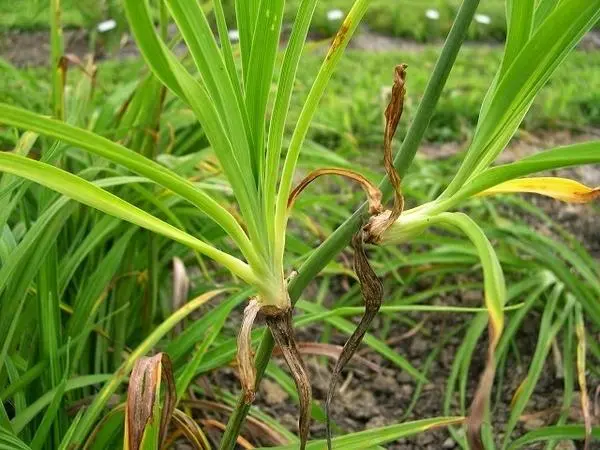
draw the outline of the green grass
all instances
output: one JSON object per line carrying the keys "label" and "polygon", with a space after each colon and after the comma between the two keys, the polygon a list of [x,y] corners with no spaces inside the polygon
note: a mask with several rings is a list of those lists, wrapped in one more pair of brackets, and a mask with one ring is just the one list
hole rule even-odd
{"label": "green grass", "polygon": [[[14,30],[28,30],[45,29],[49,28],[49,10],[47,1],[37,0],[13,0],[0,2],[0,31],[9,29]],[[86,28],[95,25],[94,21],[101,20],[108,11],[105,0],[63,0],[62,18],[63,22],[67,27],[82,27]]]}
{"label": "green grass", "polygon": [[[424,41],[438,40],[447,34],[459,4],[460,0],[375,0],[370,8],[365,18],[364,24],[373,31],[388,35]],[[44,29],[48,27],[48,13],[45,2],[38,0],[15,0],[0,3],[0,29],[14,29],[21,30]],[[92,27],[101,20],[110,17],[110,4],[116,3],[105,0],[63,0],[63,23],[68,27]],[[491,21],[490,25],[474,24],[469,31],[469,39],[502,40],[506,34],[504,15],[504,2],[500,0],[487,0],[482,2],[479,12],[490,17]],[[327,20],[327,11],[334,9],[340,9],[347,14],[352,4],[352,0],[325,0],[319,2],[311,26],[312,32],[319,36],[331,36],[340,24]],[[289,24],[298,8],[299,0],[291,0],[286,3],[284,20]],[[234,28],[235,18],[233,2],[230,0],[223,3],[230,28]],[[440,18],[434,21],[426,18],[425,11],[432,8],[439,12]]]}
{"label": "green grass", "polygon": [[[408,101],[398,133],[402,136],[413,117],[439,50],[438,46],[432,45],[417,51],[375,53],[355,50],[350,50],[341,62],[339,74],[332,81],[316,115],[311,131],[312,140],[329,148],[355,150],[380,146],[383,123],[382,111],[394,66],[402,62],[408,64]],[[548,130],[567,130],[582,131],[588,128],[600,128],[600,76],[595,68],[600,64],[600,52],[573,52],[538,96],[524,122],[523,129],[533,133]],[[428,142],[463,142],[468,140],[477,121],[481,102],[493,76],[493,69],[500,61],[501,49],[493,47],[466,47],[460,53],[426,135]],[[48,113],[49,83],[48,71],[44,68],[31,68],[7,72],[0,80],[0,101],[30,107],[35,111]],[[116,62],[102,62],[98,66],[97,89],[103,94],[95,96],[96,105],[100,105],[105,95],[113,94],[144,71],[142,64],[135,59]],[[319,47],[312,46],[306,52],[303,62],[304,70],[300,72],[289,123],[294,123],[299,113],[299,107],[305,96],[322,56]],[[72,85],[82,76],[78,68],[69,68],[69,81]]]}

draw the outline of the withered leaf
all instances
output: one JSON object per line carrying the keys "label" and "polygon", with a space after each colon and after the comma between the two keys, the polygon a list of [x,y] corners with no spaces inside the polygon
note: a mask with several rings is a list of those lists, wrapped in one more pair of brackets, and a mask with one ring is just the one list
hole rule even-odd
{"label": "withered leaf", "polygon": [[337,175],[345,177],[359,183],[364,190],[368,197],[369,209],[369,214],[377,214],[382,212],[382,194],[379,188],[362,175],[357,172],[348,169],[338,168],[322,168],[310,172],[294,189],[290,194],[288,201],[288,209],[292,208],[295,201],[301,192],[311,183],[320,176],[327,175]]}
{"label": "withered leaf", "polygon": [[304,450],[307,444],[310,422],[310,411],[312,398],[312,394],[309,377],[297,347],[292,325],[292,312],[291,308],[285,310],[268,307],[263,307],[262,311],[265,315],[267,324],[276,343],[279,347],[295,382],[299,397],[300,403],[299,425],[300,445],[300,450]]}
{"label": "withered leaf", "polygon": [[400,186],[401,180],[394,166],[393,160],[392,143],[396,131],[403,112],[406,90],[405,86],[407,64],[401,64],[395,67],[394,78],[394,83],[392,88],[391,99],[385,111],[385,115],[386,121],[384,135],[384,166],[387,174],[394,189],[394,205],[392,211],[388,220],[388,224],[395,222],[402,212],[404,205],[404,201]]}
{"label": "withered leaf", "polygon": [[256,298],[252,298],[249,302],[245,309],[242,322],[237,341],[237,359],[241,383],[245,402],[249,404],[253,402],[255,397],[256,371],[252,349],[252,341],[251,337],[252,327],[256,317],[261,308],[260,304]]}
{"label": "withered leaf", "polygon": [[383,297],[383,286],[380,280],[375,273],[370,264],[364,248],[365,234],[362,228],[354,236],[352,240],[352,244],[354,248],[354,268],[360,283],[361,291],[365,305],[365,312],[353,333],[345,344],[333,371],[326,399],[327,435],[328,449],[331,450],[332,446],[331,441],[331,428],[330,407],[335,391],[336,386],[343,369],[357,350],[372,321],[375,317],[381,306]]}
{"label": "withered leaf", "polygon": [[166,381],[165,399],[161,414],[159,433],[159,446],[164,442],[169,424],[176,404],[175,386],[172,367],[169,357],[166,353],[160,353],[152,357],[143,357],[137,360],[130,376],[127,398],[126,411],[126,441],[130,450],[139,450],[146,429],[152,422],[154,409],[160,400],[157,396],[162,378]]}

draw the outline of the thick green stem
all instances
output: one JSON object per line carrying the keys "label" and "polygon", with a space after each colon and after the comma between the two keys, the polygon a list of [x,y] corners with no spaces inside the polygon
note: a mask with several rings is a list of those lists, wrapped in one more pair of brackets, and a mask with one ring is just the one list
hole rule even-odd
{"label": "thick green stem", "polygon": [[[394,162],[401,178],[407,171],[421,142],[448,76],[467,33],[468,29],[480,0],[464,0],[435,67],[413,122]],[[289,294],[292,305],[298,300],[303,290],[328,263],[347,246],[367,211],[367,204],[365,203],[321,244],[307,259],[289,285]],[[240,396],[237,406],[227,425],[220,447],[221,450],[230,450],[234,448],[237,437],[250,408]],[[257,385],[263,376],[274,346],[274,341],[269,331],[265,331],[263,338],[257,351],[255,363],[257,371]],[[391,194],[391,186],[386,176],[380,186],[386,198]]]}

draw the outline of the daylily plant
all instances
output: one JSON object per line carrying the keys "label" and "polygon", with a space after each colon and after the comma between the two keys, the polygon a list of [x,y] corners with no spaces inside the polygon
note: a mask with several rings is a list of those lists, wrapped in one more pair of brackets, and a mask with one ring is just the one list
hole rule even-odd
{"label": "daylily plant", "polygon": [[[562,179],[524,179],[520,177],[549,169],[600,162],[600,143],[594,142],[549,150],[511,164],[490,167],[509,142],[540,89],[569,52],[600,17],[600,0],[507,0],[508,33],[504,58],[481,109],[478,126],[458,173],[438,199],[405,211],[398,182],[414,157],[453,62],[479,1],[465,0],[397,159],[392,160],[391,141],[401,114],[405,67],[397,69],[384,140],[385,168],[395,188],[394,207],[386,211],[376,200],[378,188],[367,185],[372,201],[369,220],[360,227],[360,213],[343,226],[306,263],[295,278],[287,280],[285,260],[286,233],[294,197],[292,187],[299,155],[316,109],[346,47],[371,1],[357,0],[345,18],[324,59],[284,152],[284,137],[297,69],[317,0],[303,0],[296,15],[275,86],[273,81],[281,37],[284,0],[236,0],[240,63],[230,41],[221,0],[213,2],[218,34],[216,40],[202,7],[196,1],[163,0],[187,45],[193,64],[193,70],[176,57],[154,25],[147,0],[124,0],[128,21],[142,55],[156,78],[172,93],[189,106],[200,123],[232,189],[241,220],[207,192],[157,162],[93,132],[54,119],[0,103],[0,123],[39,133],[99,156],[149,180],[191,203],[203,216],[219,225],[235,244],[241,256],[227,252],[152,215],[84,179],[52,165],[11,152],[0,153],[0,170],[37,182],[75,200],[179,242],[217,262],[254,289],[255,294],[249,301],[239,335],[238,356],[243,393],[223,439],[222,448],[232,448],[273,346],[273,341],[264,340],[254,363],[249,334],[255,317],[262,313],[293,375],[300,394],[300,449],[306,447],[311,397],[309,380],[296,346],[291,323],[292,307],[302,288],[347,244],[351,235],[355,235],[355,265],[368,307],[365,320],[350,339],[334,373],[333,381],[363,336],[384,294],[363,250],[366,244],[388,245],[408,241],[432,225],[462,230],[475,245],[483,265],[486,306],[491,320],[488,362],[467,422],[471,449],[482,448],[481,423],[485,416],[495,370],[495,349],[504,325],[505,286],[502,271],[492,246],[476,223],[465,214],[452,211],[471,196],[510,192],[536,192],[562,199],[592,200],[599,192]],[[96,417],[86,415],[75,436],[83,439]],[[384,200],[391,189],[384,183],[381,196]],[[440,423],[455,423],[444,418]],[[90,408],[97,415],[99,407]]]}

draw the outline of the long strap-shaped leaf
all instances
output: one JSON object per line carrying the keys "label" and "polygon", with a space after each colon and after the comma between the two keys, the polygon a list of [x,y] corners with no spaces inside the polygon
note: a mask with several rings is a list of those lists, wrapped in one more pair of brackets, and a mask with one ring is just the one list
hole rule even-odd
{"label": "long strap-shaped leaf", "polygon": [[[384,427],[372,429],[341,436],[333,440],[333,448],[337,450],[360,450],[395,441],[401,438],[435,429],[457,424],[462,422],[464,418],[460,417],[439,417],[392,425]],[[310,441],[307,446],[307,450],[320,450],[325,448],[326,443],[324,440]],[[272,450],[296,450],[299,444],[291,444],[291,445],[276,447],[271,447]]]}
{"label": "long strap-shaped leaf", "polygon": [[186,245],[195,250],[210,257],[250,284],[258,286],[260,282],[247,264],[236,258],[182,231],[89,182],[74,175],[50,165],[19,156],[7,153],[0,153],[0,170],[31,180],[56,191],[68,197],[149,230],[165,236]]}
{"label": "long strap-shaped leaf", "polygon": [[498,82],[504,75],[520,51],[529,40],[533,31],[535,2],[534,0],[507,0],[506,7],[507,34],[505,48],[501,64],[490,86],[482,103],[479,119],[477,126],[476,133],[483,122],[491,100],[495,94]]}
{"label": "long strap-shaped leaf", "polygon": [[356,0],[351,10],[342,24],[332,43],[313,84],[303,107],[291,140],[285,160],[279,190],[277,196],[276,213],[275,217],[276,223],[274,244],[275,248],[274,256],[277,267],[282,263],[285,244],[285,235],[288,216],[287,200],[292,189],[293,177],[302,145],[319,102],[331,77],[339,62],[350,39],[353,35],[372,0]]}
{"label": "long strap-shaped leaf", "polygon": [[224,76],[227,70],[225,63],[214,39],[214,35],[198,2],[181,0],[167,0],[166,3],[181,32],[206,88],[227,130],[233,146],[236,150],[250,154],[250,138],[246,135],[248,124],[248,119],[245,115],[245,110],[238,100],[231,78]]}
{"label": "long strap-shaped leaf", "polygon": [[431,224],[436,224],[448,227],[456,228],[465,233],[474,245],[481,260],[484,276],[485,301],[489,316],[489,337],[487,361],[471,406],[470,414],[467,420],[467,437],[471,449],[476,450],[483,449],[481,434],[481,429],[484,419],[489,415],[489,401],[494,379],[496,363],[495,352],[504,327],[504,306],[506,302],[506,288],[502,269],[492,245],[477,224],[469,217],[462,213],[443,213],[431,218]]}
{"label": "long strap-shaped leaf", "polygon": [[261,0],[252,45],[250,59],[245,81],[245,97],[250,123],[252,128],[254,147],[252,155],[253,169],[256,175],[257,182],[261,182],[265,171],[264,154],[265,118],[273,75],[274,66],[276,61],[284,9],[285,0]]}
{"label": "long strap-shaped leaf", "polygon": [[120,385],[125,379],[132,368],[136,360],[148,352],[172,329],[182,320],[194,311],[218,295],[226,291],[226,289],[221,289],[207,292],[194,299],[183,306],[165,320],[132,352],[94,398],[93,402],[86,410],[76,430],[73,434],[70,444],[75,448],[79,448],[83,446],[84,440],[96,421],[109,400],[116,391]]}
{"label": "long strap-shaped leaf", "polygon": [[254,249],[244,231],[231,214],[208,195],[183,178],[151,160],[101,136],[86,130],[18,108],[0,103],[0,122],[8,125],[30,130],[67,142],[72,145],[108,159],[137,173],[176,193],[197,207],[218,224],[231,236],[247,259],[252,264],[258,264]]}
{"label": "long strap-shaped leaf", "polygon": [[570,145],[544,151],[515,162],[490,168],[478,175],[470,181],[452,197],[453,202],[459,201],[506,181],[538,172],[580,165],[600,163],[600,141],[582,143]]}
{"label": "long strap-shaped leaf", "polygon": [[492,162],[505,147],[516,131],[536,95],[564,59],[582,37],[600,17],[600,0],[563,0],[538,28],[516,57],[504,75],[498,82],[493,96],[490,101],[485,117],[478,129],[466,157],[457,174],[443,195],[445,198],[455,193],[471,177],[479,173]]}
{"label": "long strap-shaped leaf", "polygon": [[146,63],[160,80],[190,105],[201,124],[218,159],[232,187],[253,242],[260,243],[265,239],[258,200],[257,187],[252,173],[249,152],[235,146],[237,141],[232,142],[223,118],[219,114],[214,102],[206,88],[188,72],[157,34],[151,20],[147,0],[125,0],[124,4],[130,25]]}
{"label": "long strap-shaped leaf", "polygon": [[[303,0],[300,5],[285,53],[281,69],[269,130],[266,157],[266,165],[263,186],[264,209],[267,217],[274,217],[275,211],[276,193],[285,125],[291,101],[293,87],[302,51],[315,9],[317,0]],[[269,236],[274,236],[275,223],[272,221],[268,224]]]}
{"label": "long strap-shaped leaf", "polygon": [[239,32],[239,39],[244,85],[246,82],[249,69],[252,47],[255,30],[258,22],[257,19],[261,0],[235,0],[235,9],[237,25]]}

